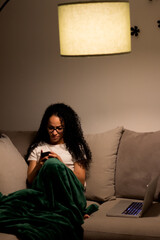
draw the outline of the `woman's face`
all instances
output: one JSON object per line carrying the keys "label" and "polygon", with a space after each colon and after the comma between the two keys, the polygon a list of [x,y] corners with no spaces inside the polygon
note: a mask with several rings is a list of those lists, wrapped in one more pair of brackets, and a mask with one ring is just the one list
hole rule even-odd
{"label": "woman's face", "polygon": [[63,134],[64,130],[64,126],[61,122],[60,118],[54,115],[53,115],[49,118],[48,123],[48,124],[47,128],[50,139],[50,143],[56,145],[56,144],[60,144],[64,143]]}

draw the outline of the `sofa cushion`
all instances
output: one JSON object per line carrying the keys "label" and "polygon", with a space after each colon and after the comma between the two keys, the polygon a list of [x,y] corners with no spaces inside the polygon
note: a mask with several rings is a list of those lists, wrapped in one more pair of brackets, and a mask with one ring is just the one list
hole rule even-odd
{"label": "sofa cushion", "polygon": [[33,140],[34,136],[35,138],[36,131],[5,131],[1,130],[1,132],[7,135],[18,150],[21,154],[24,157],[26,154],[29,146]]}
{"label": "sofa cushion", "polygon": [[4,134],[0,139],[0,192],[2,192],[2,194],[7,194],[15,191],[18,190],[26,188],[27,167],[27,165],[24,159],[12,143],[8,137]]}
{"label": "sofa cushion", "polygon": [[[151,132],[139,133],[129,130],[125,130],[122,136],[120,144],[117,158],[116,171],[116,197],[126,197],[130,198],[143,199],[144,197],[146,186],[153,177],[160,174],[160,131],[155,132]],[[158,182],[157,190],[155,195],[155,199],[157,199],[160,188],[160,183]]]}
{"label": "sofa cushion", "polygon": [[123,129],[123,127],[118,127],[114,129],[103,133],[93,134],[89,134],[85,136],[88,143],[91,149],[92,155],[92,161],[86,182],[87,183],[86,190],[86,198],[89,200],[97,201],[102,202],[107,200],[111,198],[115,195],[115,182],[114,184],[115,176],[115,164],[119,143]]}

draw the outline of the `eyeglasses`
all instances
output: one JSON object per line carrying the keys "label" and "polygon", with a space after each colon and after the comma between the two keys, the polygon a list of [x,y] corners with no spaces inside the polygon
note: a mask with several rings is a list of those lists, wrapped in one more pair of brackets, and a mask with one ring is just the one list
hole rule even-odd
{"label": "eyeglasses", "polygon": [[54,130],[58,133],[64,132],[63,131],[64,127],[62,126],[54,127],[52,126],[48,126],[48,130],[51,134]]}

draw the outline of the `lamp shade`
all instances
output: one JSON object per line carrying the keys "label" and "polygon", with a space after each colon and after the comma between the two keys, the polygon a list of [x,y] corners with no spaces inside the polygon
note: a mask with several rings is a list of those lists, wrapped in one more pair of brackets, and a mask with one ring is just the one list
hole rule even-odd
{"label": "lamp shade", "polygon": [[59,31],[60,49],[60,54],[63,56],[76,56],[101,55],[122,53],[131,51],[131,45],[130,22],[130,10],[128,1],[104,1],[102,2],[85,2],[77,3],[59,4],[58,7]]}

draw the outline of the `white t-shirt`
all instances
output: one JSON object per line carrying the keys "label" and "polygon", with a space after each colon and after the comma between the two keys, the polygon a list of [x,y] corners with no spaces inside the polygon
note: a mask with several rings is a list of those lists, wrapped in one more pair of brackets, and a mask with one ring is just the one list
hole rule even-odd
{"label": "white t-shirt", "polygon": [[60,156],[65,165],[67,165],[73,172],[74,170],[74,162],[72,157],[68,150],[66,149],[66,145],[64,144],[58,144],[56,145],[48,144],[44,142],[40,142],[36,148],[32,151],[28,158],[28,161],[32,160],[39,161],[41,154],[41,149],[44,152],[51,151],[49,152],[53,152]]}

